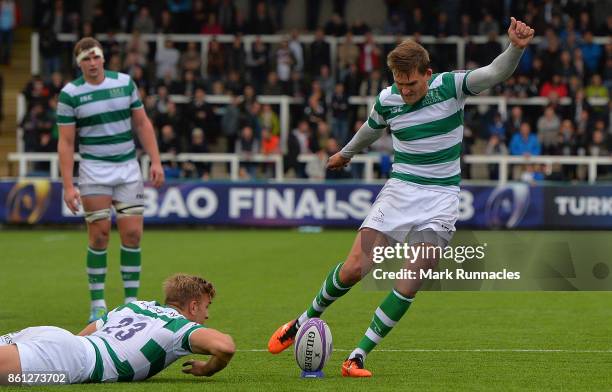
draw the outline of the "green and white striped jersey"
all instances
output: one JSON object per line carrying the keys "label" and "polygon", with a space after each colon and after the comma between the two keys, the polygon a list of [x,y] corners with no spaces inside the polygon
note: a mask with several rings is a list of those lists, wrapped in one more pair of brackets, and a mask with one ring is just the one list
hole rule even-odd
{"label": "green and white striped jersey", "polygon": [[79,152],[83,159],[93,161],[116,162],[124,162],[136,157],[135,148],[131,126],[131,111],[143,107],[136,85],[127,74],[105,71],[105,79],[100,85],[92,85],[88,83],[81,77],[67,84],[60,92],[57,110],[57,125],[75,124],[77,133],[79,137]]}
{"label": "green and white striped jersey", "polygon": [[390,126],[394,150],[394,161],[391,177],[424,186],[432,186],[444,191],[458,192],[461,177],[460,158],[463,133],[463,110],[467,95],[473,95],[467,88],[465,82],[468,72],[456,71],[431,75],[428,91],[424,98],[411,106],[404,102],[395,84],[383,90],[378,96],[368,120],[368,125],[374,129],[381,129]]}
{"label": "green and white striped jersey", "polygon": [[86,337],[94,346],[96,355],[96,361],[94,370],[91,376],[92,382],[105,382],[143,380],[153,376],[181,357],[192,353],[189,339],[192,332],[204,326],[188,320],[176,310],[162,305],[156,302],[135,301],[110,311],[107,315],[98,321],[97,331]]}

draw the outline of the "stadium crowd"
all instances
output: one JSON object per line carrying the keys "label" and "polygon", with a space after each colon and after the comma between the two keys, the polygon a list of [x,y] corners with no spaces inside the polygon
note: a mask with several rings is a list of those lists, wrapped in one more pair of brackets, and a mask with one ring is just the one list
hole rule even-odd
{"label": "stadium crowd", "polygon": [[[527,49],[513,77],[488,93],[512,98],[547,97],[548,106],[519,105],[509,107],[507,119],[493,105],[486,109],[466,105],[463,153],[527,155],[582,155],[609,156],[612,149],[612,105],[589,105],[589,98],[609,98],[612,90],[612,15],[597,25],[592,1],[480,1],[442,0],[433,8],[427,2],[386,0],[387,16],[384,26],[370,26],[363,19],[345,21],[346,1],[333,1],[334,15],[321,26],[317,25],[320,1],[309,1],[304,21],[309,31],[290,30],[284,25],[283,10],[288,0],[250,1],[247,10],[235,6],[233,0],[169,0],[165,2],[124,1],[122,7],[109,6],[110,2],[99,2],[91,19],[81,20],[81,2],[64,0],[38,0],[37,12],[42,74],[33,76],[23,92],[27,100],[27,112],[22,122],[25,150],[50,152],[56,150],[57,130],[55,123],[57,95],[64,84],[78,75],[71,56],[72,42],[59,42],[57,33],[74,33],[78,38],[108,32],[109,38],[103,41],[107,70],[129,73],[139,88],[139,92],[158,135],[161,153],[198,152],[233,152],[244,155],[281,153],[279,107],[258,102],[258,95],[286,95],[303,100],[303,104],[291,104],[291,127],[284,156],[285,169],[302,178],[348,178],[361,176],[359,164],[343,172],[326,172],[323,165],[307,165],[297,161],[298,154],[318,154],[322,159],[338,151],[367,118],[366,108],[349,104],[348,96],[374,96],[393,81],[385,70],[385,56],[396,44],[382,45],[375,42],[376,35],[410,35],[418,41],[423,34],[438,37],[460,36],[468,40],[466,47],[466,67],[470,69],[487,64],[504,49],[497,38],[504,33],[510,15],[516,15],[535,28],[541,40]],[[166,39],[162,48],[143,40],[142,33],[178,33],[211,35],[206,64],[202,64],[201,48],[198,43],[176,43]],[[212,165],[204,163],[177,163],[169,161],[164,164],[169,178],[209,178]],[[583,179],[586,173],[570,165],[547,173],[534,164],[518,175],[533,180],[548,178],[562,180]],[[426,43],[435,72],[456,69],[454,46]],[[388,175],[394,150],[388,133],[367,151],[382,156],[377,171],[382,178]],[[270,45],[257,38],[247,51],[242,35],[282,34],[285,38],[277,45]],[[267,164],[245,164],[240,171],[244,178],[272,176]],[[324,36],[341,37],[336,61],[332,63],[330,48]],[[231,102],[226,105],[208,103],[206,95],[229,95]],[[234,34],[233,42],[227,45],[216,40],[217,34]],[[120,43],[113,37],[117,33],[131,33],[128,43]],[[314,34],[314,42],[305,44],[298,40],[301,34]],[[174,103],[171,95],[189,96],[188,103]],[[487,43],[475,43],[469,39],[476,35],[487,36]],[[606,45],[595,43],[592,37],[609,37]],[[488,178],[497,179],[497,165],[490,168]],[[571,105],[560,105],[560,98],[571,97]],[[354,36],[365,36],[364,44],[353,42]],[[470,177],[469,169],[462,176]]]}

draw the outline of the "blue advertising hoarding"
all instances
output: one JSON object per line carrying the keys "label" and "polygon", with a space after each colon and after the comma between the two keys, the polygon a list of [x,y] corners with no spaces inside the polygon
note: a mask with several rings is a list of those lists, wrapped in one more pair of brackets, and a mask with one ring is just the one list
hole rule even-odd
{"label": "blue advertising hoarding", "polygon": [[[145,187],[145,224],[186,224],[248,226],[292,226],[313,225],[343,227],[358,227],[367,214],[382,184],[336,183],[308,183],[290,184],[211,182],[182,182],[168,184],[160,189]],[[539,228],[544,227],[567,228],[612,228],[612,190],[612,186],[532,186],[522,183],[511,183],[501,186],[463,186],[460,194],[458,227],[487,228]],[[84,218],[72,215],[62,202],[62,186],[60,182],[29,180],[0,182],[0,223],[54,223],[82,223]]]}

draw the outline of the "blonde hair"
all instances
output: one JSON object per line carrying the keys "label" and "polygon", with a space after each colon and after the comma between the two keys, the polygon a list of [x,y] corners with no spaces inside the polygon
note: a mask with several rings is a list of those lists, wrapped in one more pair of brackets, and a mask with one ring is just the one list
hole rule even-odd
{"label": "blonde hair", "polygon": [[179,273],[171,276],[164,281],[163,286],[166,303],[174,303],[183,306],[187,305],[192,300],[200,301],[203,295],[208,294],[211,300],[215,297],[215,290],[213,284],[198,276],[183,274]]}
{"label": "blonde hair", "polygon": [[410,39],[409,39],[403,41],[387,55],[387,64],[393,73],[394,74],[401,74],[410,75],[416,71],[420,74],[425,74],[430,66],[430,59],[427,50],[422,46],[416,42]]}

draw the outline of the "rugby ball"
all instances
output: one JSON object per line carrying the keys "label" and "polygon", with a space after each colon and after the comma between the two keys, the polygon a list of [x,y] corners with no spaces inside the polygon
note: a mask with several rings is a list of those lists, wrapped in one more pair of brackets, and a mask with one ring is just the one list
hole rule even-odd
{"label": "rugby ball", "polygon": [[318,318],[311,318],[300,327],[297,333],[295,343],[295,358],[299,367],[306,372],[317,372],[322,370],[332,353],[332,337],[331,332],[327,324],[322,320]]}

